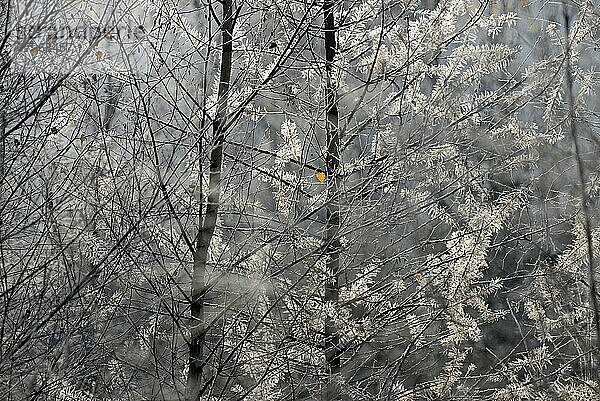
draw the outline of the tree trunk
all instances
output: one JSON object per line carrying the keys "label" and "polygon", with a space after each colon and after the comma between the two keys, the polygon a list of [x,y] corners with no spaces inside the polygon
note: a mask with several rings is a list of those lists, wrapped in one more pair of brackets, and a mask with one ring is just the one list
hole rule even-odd
{"label": "tree trunk", "polygon": [[565,33],[565,91],[568,108],[568,123],[570,136],[573,143],[575,159],[579,181],[581,211],[583,215],[586,244],[590,301],[592,309],[592,319],[593,329],[588,340],[588,348],[592,351],[596,348],[595,352],[586,353],[581,360],[584,378],[596,378],[598,374],[598,347],[600,347],[600,308],[597,296],[598,290],[598,285],[596,281],[596,260],[593,247],[593,220],[591,214],[586,175],[585,162],[581,154],[585,152],[579,138],[583,136],[577,129],[577,125],[575,103],[574,80],[571,63],[570,30],[572,19],[566,2],[563,1],[563,17]]}
{"label": "tree trunk", "polygon": [[[325,238],[327,261],[327,275],[325,287],[325,304],[337,305],[339,297],[339,276],[340,272],[339,259],[340,248],[339,233],[340,218],[338,169],[340,162],[339,120],[336,95],[336,83],[333,76],[334,59],[336,54],[336,30],[334,18],[334,0],[325,0],[323,5],[324,19],[326,61],[325,67],[326,73],[326,86],[325,90],[326,108],[326,139],[327,145],[326,162],[327,197]],[[337,378],[341,368],[338,330],[332,316],[327,315],[325,319],[325,356],[330,379],[323,400],[336,400],[340,398],[340,393]]]}
{"label": "tree trunk", "polygon": [[207,292],[206,275],[209,246],[214,233],[219,206],[221,174],[223,159],[224,128],[227,112],[228,96],[232,65],[232,36],[234,23],[232,9],[232,0],[225,0],[222,2],[223,8],[223,20],[221,28],[222,48],[220,75],[220,81],[217,99],[217,114],[213,124],[213,138],[210,156],[210,166],[208,196],[206,211],[196,239],[196,248],[194,253],[191,304],[192,324],[190,329],[191,333],[189,348],[189,370],[187,383],[186,396],[186,401],[198,401],[205,390],[206,385],[202,382],[203,370],[205,365],[204,348],[207,330],[205,320],[205,311],[204,298]]}

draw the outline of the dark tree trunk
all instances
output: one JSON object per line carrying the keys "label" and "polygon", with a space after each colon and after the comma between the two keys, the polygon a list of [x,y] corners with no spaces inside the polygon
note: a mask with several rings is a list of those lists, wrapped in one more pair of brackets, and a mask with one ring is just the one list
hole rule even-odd
{"label": "dark tree trunk", "polygon": [[[325,238],[327,261],[327,275],[325,289],[325,303],[337,304],[339,297],[339,276],[340,272],[339,257],[340,250],[339,231],[340,219],[338,170],[340,162],[339,118],[337,106],[336,91],[336,85],[333,75],[333,69],[336,52],[336,30],[334,18],[334,0],[325,0],[323,7],[324,17],[326,68],[326,139],[327,143],[326,164],[327,196]],[[338,330],[331,316],[326,316],[325,325],[325,357],[330,376],[330,382],[324,394],[324,400],[335,400],[340,398],[340,392],[335,378],[340,372],[341,366]]]}
{"label": "dark tree trunk", "polygon": [[223,0],[223,20],[221,28],[222,44],[220,79],[217,100],[217,114],[212,126],[213,130],[212,148],[210,155],[210,166],[208,196],[206,210],[196,241],[196,249],[194,254],[193,269],[191,306],[192,322],[189,349],[189,370],[187,383],[186,396],[186,401],[195,401],[199,400],[206,386],[202,379],[205,363],[204,348],[207,330],[205,318],[205,308],[204,299],[208,289],[206,283],[206,273],[209,247],[215,229],[220,199],[220,187],[223,156],[224,129],[227,112],[228,96],[232,66],[232,36],[234,22],[232,8],[232,0]]}

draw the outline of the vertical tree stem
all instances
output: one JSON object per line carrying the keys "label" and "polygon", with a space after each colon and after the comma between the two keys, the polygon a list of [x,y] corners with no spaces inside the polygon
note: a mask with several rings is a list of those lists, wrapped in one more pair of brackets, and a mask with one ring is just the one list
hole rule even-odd
{"label": "vertical tree stem", "polygon": [[[336,84],[333,76],[334,62],[336,51],[336,30],[334,16],[334,0],[325,0],[323,5],[326,61],[325,65],[326,79],[325,97],[326,117],[326,139],[327,145],[326,158],[327,197],[325,238],[327,261],[327,274],[324,298],[325,304],[337,305],[339,297],[340,252],[339,229],[340,224],[339,185],[338,171],[340,162],[339,114],[337,107]],[[339,390],[335,382],[341,367],[340,359],[339,334],[332,316],[328,314],[325,318],[325,356],[328,370],[333,381],[325,392],[324,399],[339,399]]]}
{"label": "vertical tree stem", "polygon": [[[566,58],[565,63],[566,68],[565,75],[566,96],[569,109],[569,132],[575,148],[575,157],[579,182],[581,208],[584,220],[584,229],[586,237],[586,247],[588,262],[588,275],[590,291],[590,299],[592,308],[594,329],[596,337],[596,347],[600,350],[600,313],[597,296],[597,287],[595,275],[595,263],[593,249],[592,224],[589,207],[589,199],[586,186],[584,164],[581,155],[581,147],[580,147],[575,118],[575,98],[573,92],[573,77],[571,69],[571,50],[569,41],[570,25],[570,16],[565,3],[563,3],[563,15],[565,27],[565,42],[566,46],[565,55]],[[591,359],[589,368],[591,377],[595,377],[597,371],[596,362],[593,357],[598,355],[598,351],[589,353]]]}
{"label": "vertical tree stem", "polygon": [[232,9],[232,0],[222,0],[223,20],[221,27],[222,49],[220,71],[220,80],[217,98],[218,103],[217,114],[212,126],[213,130],[212,148],[210,155],[210,164],[208,196],[206,210],[196,241],[196,248],[193,261],[191,309],[192,318],[191,337],[189,347],[189,367],[186,400],[191,401],[199,400],[204,390],[202,380],[203,370],[206,363],[204,359],[204,348],[207,331],[205,313],[206,279],[208,252],[211,240],[214,234],[219,207],[220,197],[221,174],[223,159],[224,128],[226,120],[232,65],[232,37],[234,23]]}

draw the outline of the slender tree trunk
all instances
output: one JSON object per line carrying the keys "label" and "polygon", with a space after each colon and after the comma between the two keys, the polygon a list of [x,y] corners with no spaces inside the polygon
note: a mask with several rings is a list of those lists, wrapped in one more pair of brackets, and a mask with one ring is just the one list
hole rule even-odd
{"label": "slender tree trunk", "polygon": [[[0,103],[0,185],[0,191],[4,191],[3,188],[5,169],[5,146],[7,141],[5,136],[7,119],[5,107],[7,107],[5,96],[5,90],[2,84],[5,69],[9,62],[9,57],[5,42],[8,38],[9,32],[9,13],[10,1],[2,1],[0,4]],[[0,226],[1,228],[2,217],[0,212]]]}
{"label": "slender tree trunk", "polygon": [[[7,139],[5,134],[6,130],[6,112],[3,110],[0,111],[0,210],[5,208],[4,202],[6,201],[4,192],[5,182],[5,160]],[[4,246],[2,239],[4,236],[4,220],[3,213],[0,211],[0,261],[3,274],[4,272]],[[0,348],[0,356],[2,352]]]}
{"label": "slender tree trunk", "polygon": [[[339,257],[340,250],[339,231],[340,219],[338,170],[340,162],[339,120],[336,95],[336,83],[333,76],[334,59],[336,54],[336,30],[334,18],[334,0],[325,0],[323,5],[324,19],[326,61],[325,67],[326,73],[326,139],[327,143],[326,164],[327,196],[325,237],[327,261],[327,279],[325,289],[325,303],[337,304],[339,297],[339,276],[340,272]],[[331,380],[324,394],[323,400],[337,400],[340,396],[339,386],[335,383],[341,368],[338,330],[332,317],[328,315],[325,321],[325,357]]]}
{"label": "slender tree trunk", "polygon": [[[592,350],[600,346],[600,308],[597,296],[598,290],[598,285],[596,281],[596,260],[593,249],[593,221],[590,208],[590,202],[586,180],[585,163],[582,156],[584,151],[580,142],[580,135],[577,129],[577,125],[575,105],[574,80],[571,62],[570,31],[571,17],[567,3],[563,0],[563,17],[565,33],[565,86],[566,100],[569,110],[568,119],[569,131],[574,149],[574,154],[579,182],[581,209],[583,215],[586,244],[590,298],[592,313],[593,334],[590,335],[588,347]],[[582,358],[583,378],[595,379],[598,375],[598,349],[594,352],[590,352]]]}
{"label": "slender tree trunk", "polygon": [[205,309],[204,298],[207,292],[206,275],[209,246],[215,230],[220,198],[220,187],[223,156],[224,129],[227,112],[228,96],[232,65],[232,37],[234,21],[233,19],[232,0],[222,0],[223,20],[221,28],[222,44],[222,50],[220,72],[220,81],[217,98],[218,104],[216,117],[213,123],[213,138],[210,159],[210,166],[208,195],[206,211],[196,240],[196,249],[194,253],[191,306],[192,319],[191,336],[189,347],[189,370],[187,383],[186,396],[186,401],[198,401],[204,391],[205,384],[202,379],[205,364],[204,351],[205,340],[208,329],[205,322]]}
{"label": "slender tree trunk", "polygon": [[[3,109],[0,113],[0,192],[3,196],[4,181],[5,169],[5,146],[6,140],[5,136],[6,120],[6,113]],[[2,221],[2,216],[0,212],[0,224]]]}
{"label": "slender tree trunk", "polygon": [[[5,167],[5,146],[6,140],[5,136],[6,120],[6,114],[3,109],[0,113],[0,209],[3,209],[4,205],[3,204],[5,196],[4,193]],[[3,213],[0,213],[0,267],[2,274],[5,274],[4,257],[4,245],[2,239],[4,236],[4,222]],[[3,340],[3,333],[0,333],[0,340]],[[0,356],[2,356],[2,349],[0,346]]]}
{"label": "slender tree trunk", "polygon": [[[9,33],[8,27],[9,23],[9,13],[10,1],[5,1],[0,3],[0,275],[6,277],[5,255],[3,239],[4,238],[5,224],[2,210],[4,209],[5,195],[4,191],[5,183],[5,160],[7,139],[5,135],[6,131],[7,117],[5,107],[7,106],[5,96],[5,89],[2,84],[5,71],[9,61],[8,53],[5,47],[5,42]],[[0,343],[3,343],[5,335],[4,330],[5,325],[3,321],[0,325]],[[3,315],[8,317],[8,304],[3,296]],[[4,347],[0,344],[0,361],[4,356]],[[12,378],[8,379],[8,388],[12,387]],[[9,401],[13,398],[9,393]]]}

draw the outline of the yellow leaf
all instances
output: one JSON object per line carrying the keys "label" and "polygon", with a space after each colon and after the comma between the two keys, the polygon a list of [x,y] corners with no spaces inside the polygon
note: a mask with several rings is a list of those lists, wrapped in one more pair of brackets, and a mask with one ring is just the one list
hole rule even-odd
{"label": "yellow leaf", "polygon": [[30,53],[32,57],[35,57],[38,53],[38,49],[36,48],[32,48],[31,50],[30,48]]}
{"label": "yellow leaf", "polygon": [[98,60],[102,58],[104,54],[102,51],[98,50],[95,54]]}
{"label": "yellow leaf", "polygon": [[324,172],[317,172],[316,175],[317,180],[322,183],[325,181],[326,177],[326,176]]}
{"label": "yellow leaf", "polygon": [[423,275],[421,273],[417,273],[416,275],[415,273],[415,277],[416,281],[421,281],[423,279]]}

